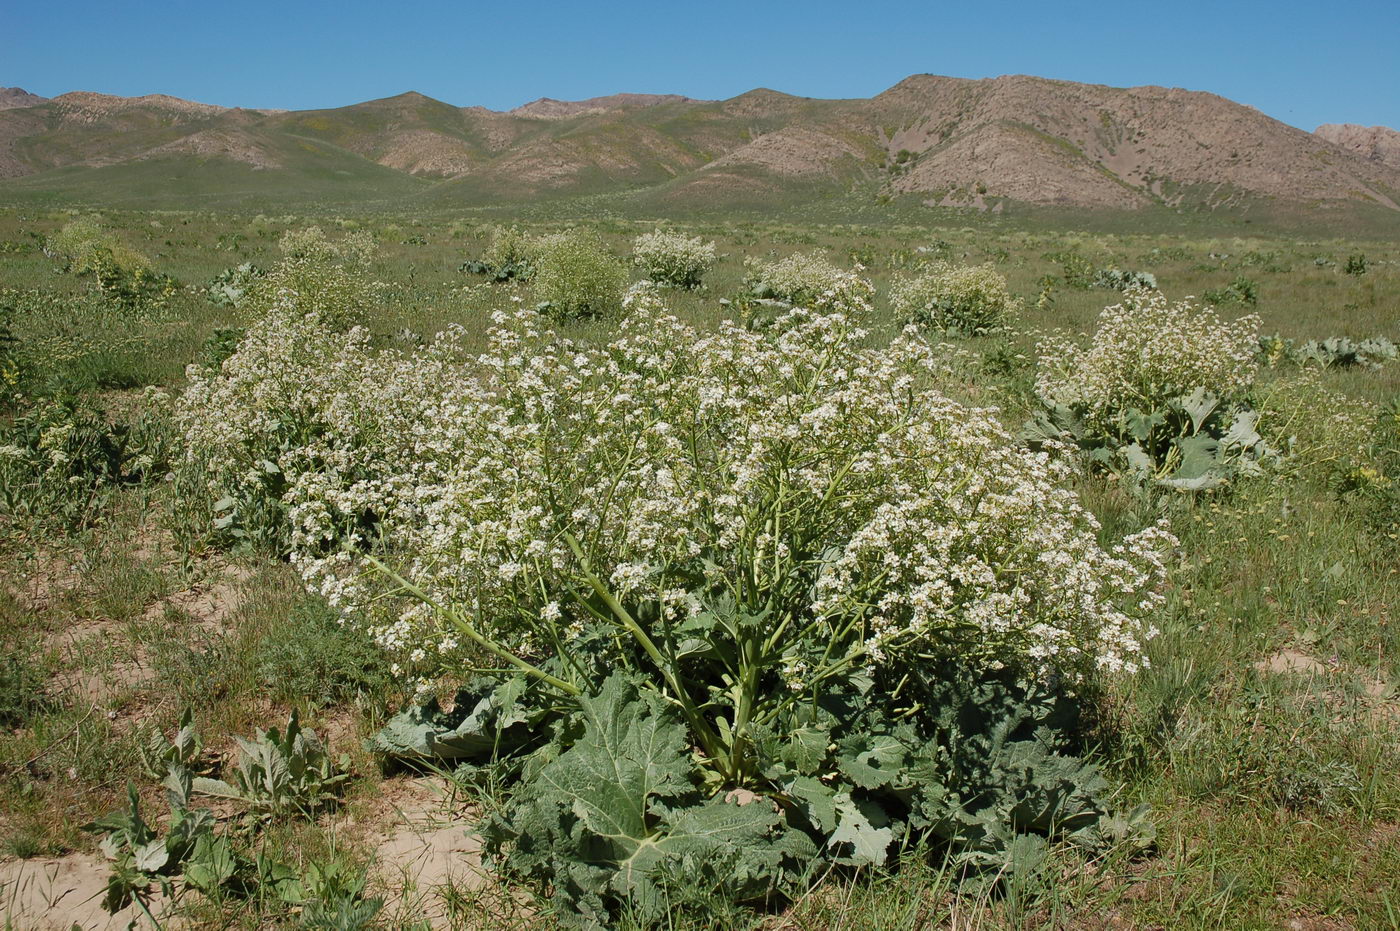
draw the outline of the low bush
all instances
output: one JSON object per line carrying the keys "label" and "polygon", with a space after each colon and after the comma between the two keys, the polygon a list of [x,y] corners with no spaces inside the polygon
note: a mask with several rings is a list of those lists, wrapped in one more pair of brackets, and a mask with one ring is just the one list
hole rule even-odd
{"label": "low bush", "polygon": [[1050,336],[1040,344],[1036,392],[1042,409],[1025,434],[1034,441],[1064,439],[1087,453],[1093,463],[1120,474],[1142,476],[1172,487],[1191,491],[1219,485],[1232,475],[1256,473],[1271,451],[1258,431],[1258,413],[1251,408],[1250,397],[1257,371],[1258,317],[1252,315],[1229,323],[1187,301],[1172,303],[1158,292],[1131,291],[1123,303],[1104,309],[1088,348],[1065,336]]}
{"label": "low bush", "polygon": [[[605,922],[627,901],[655,918],[671,883],[710,884],[735,901],[760,902],[790,894],[830,865],[881,865],[894,851],[930,837],[968,866],[992,870],[1058,840],[1098,849],[1135,833],[1113,814],[1102,780],[1074,754],[1074,702],[1102,676],[1137,671],[1161,595],[1170,536],[1157,526],[1103,549],[1097,524],[1065,485],[1069,467],[1018,445],[991,413],[958,406],[932,387],[943,353],[912,332],[874,348],[859,323],[869,305],[831,296],[870,292],[839,273],[807,308],[788,309],[761,332],[731,323],[701,334],[670,316],[653,288],[635,290],[616,338],[592,348],[558,337],[534,309],[497,314],[488,349],[472,367],[367,351],[330,331],[253,332],[219,375],[192,384],[185,415],[249,452],[273,446],[286,481],[275,496],[293,529],[288,550],[307,581],[339,609],[355,608],[403,677],[433,691],[446,681],[470,683],[448,719],[431,706],[397,722],[380,744],[431,757],[438,748],[522,782],[486,828],[493,863],[514,876],[547,882],[576,915]],[[371,530],[344,532],[344,517],[372,520]],[[287,394],[306,407],[287,417]],[[280,420],[305,428],[268,432]]]}
{"label": "low bush", "polygon": [[169,473],[174,453],[167,409],[168,400],[157,392],[150,392],[128,417],[115,419],[87,398],[70,395],[41,399],[0,432],[0,514],[43,521],[53,521],[70,529],[84,526],[105,489],[151,482]]}
{"label": "low bush", "polygon": [[896,314],[903,320],[940,330],[969,334],[985,334],[1001,326],[1019,310],[1020,302],[1010,293],[1006,280],[991,265],[959,266],[938,262],[930,270],[915,277],[898,279],[890,287],[890,302]]}
{"label": "low bush", "polygon": [[380,305],[385,285],[371,275],[371,264],[377,249],[371,233],[351,232],[338,241],[330,240],[318,226],[286,233],[278,243],[284,257],[263,276],[250,278],[238,305],[243,317],[251,322],[273,312],[315,315],[324,326],[343,331],[367,321],[371,312]]}
{"label": "low bush", "polygon": [[1208,289],[1203,293],[1203,297],[1206,302],[1217,306],[1236,304],[1256,305],[1258,300],[1258,284],[1248,277],[1238,276],[1227,287],[1216,289]]}
{"label": "low bush", "polygon": [[621,261],[609,251],[597,235],[580,229],[543,237],[536,241],[534,251],[536,270],[533,281],[536,295],[543,303],[547,315],[558,320],[617,315],[627,283],[627,273]]}
{"label": "low bush", "polygon": [[1135,288],[1150,290],[1157,290],[1158,286],[1156,278],[1152,273],[1124,271],[1116,268],[1099,269],[1091,283],[1094,288],[1124,291]]}
{"label": "low bush", "polygon": [[716,247],[714,242],[707,243],[698,237],[688,237],[674,231],[656,230],[637,237],[633,244],[633,264],[642,269],[648,280],[663,286],[685,289],[697,289],[716,260]]}
{"label": "low bush", "polygon": [[851,308],[866,305],[875,293],[869,281],[855,272],[843,270],[819,253],[796,253],[777,261],[764,263],[751,258],[746,258],[744,283],[746,296],[754,299],[774,301],[793,307],[813,308],[818,306]]}

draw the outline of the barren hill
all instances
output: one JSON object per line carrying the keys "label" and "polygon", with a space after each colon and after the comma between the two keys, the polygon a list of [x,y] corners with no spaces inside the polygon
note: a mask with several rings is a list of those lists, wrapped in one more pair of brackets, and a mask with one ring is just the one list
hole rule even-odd
{"label": "barren hill", "polygon": [[33,106],[44,102],[46,98],[35,95],[17,87],[0,87],[0,110]]}
{"label": "barren hill", "polygon": [[1400,169],[1400,132],[1384,126],[1365,127],[1353,124],[1325,124],[1314,130],[1317,136],[1372,161]]}
{"label": "barren hill", "polygon": [[284,112],[225,108],[156,95],[131,99],[78,91],[47,100],[15,90],[0,92],[0,179],[0,193],[103,190],[138,204],[159,181],[159,194],[312,190],[348,200],[412,195],[442,204],[470,204],[603,194],[664,204],[783,203],[798,198],[847,194],[908,198],[927,204],[999,209],[1014,203],[1131,210],[1152,206],[1230,209],[1262,202],[1305,209],[1356,206],[1400,213],[1400,134],[1380,128],[1326,127],[1309,134],[1214,94],[1159,87],[1116,88],[1015,75],[980,81],[916,74],[871,99],[813,100],[761,88],[721,102],[672,95],[622,94],[571,102],[543,98],[507,112],[456,106],[413,93],[324,110]]}

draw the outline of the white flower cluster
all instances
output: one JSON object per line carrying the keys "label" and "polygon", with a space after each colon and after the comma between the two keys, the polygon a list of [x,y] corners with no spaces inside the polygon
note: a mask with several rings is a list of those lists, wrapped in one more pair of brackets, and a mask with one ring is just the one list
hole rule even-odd
{"label": "white flower cluster", "polygon": [[276,309],[284,311],[293,306],[299,313],[317,315],[322,323],[337,329],[346,329],[363,322],[381,303],[387,286],[371,276],[371,263],[377,247],[368,232],[349,233],[338,241],[330,240],[318,226],[285,233],[278,244],[285,257],[264,276],[253,280],[238,305],[244,316],[254,321]]}
{"label": "white flower cluster", "polygon": [[633,242],[633,264],[642,269],[649,280],[665,286],[688,289],[697,288],[716,261],[716,246],[714,242],[704,242],[698,237],[689,237],[677,232],[659,229],[639,236]]}
{"label": "white flower cluster", "polygon": [[849,309],[868,305],[875,293],[870,282],[859,274],[860,269],[850,271],[842,270],[819,252],[795,253],[775,262],[765,263],[751,258],[745,259],[746,283],[757,297],[773,298],[798,306],[814,306],[818,299],[824,297],[828,304]]}
{"label": "white flower cluster", "polygon": [[985,333],[998,327],[1019,310],[1020,302],[1011,294],[1006,279],[990,265],[961,266],[939,261],[929,270],[915,276],[897,279],[890,287],[890,304],[901,319],[941,329],[970,333]]}
{"label": "white flower cluster", "polygon": [[1106,551],[1096,542],[1097,524],[1064,486],[1063,466],[1020,447],[989,411],[965,408],[934,389],[941,353],[911,328],[887,346],[867,349],[850,288],[832,290],[759,333],[731,323],[700,333],[668,314],[654,288],[633,289],[618,335],[604,346],[579,345],[550,331],[537,311],[498,312],[487,352],[467,366],[449,338],[419,357],[370,353],[361,335],[339,336],[296,314],[256,329],[218,375],[194,374],[183,408],[193,454],[213,461],[218,482],[256,486],[265,481],[258,457],[274,456],[294,526],[293,557],[310,583],[343,605],[369,600],[375,589],[353,547],[372,543],[343,525],[374,515],[373,541],[427,599],[376,625],[377,638],[428,675],[449,670],[460,633],[445,617],[450,612],[521,658],[566,651],[595,608],[585,594],[595,582],[659,630],[693,616],[717,592],[736,604],[768,607],[789,676],[799,680],[836,643],[849,661],[878,667],[933,654],[1078,674],[1094,667],[1131,670],[1141,666],[1148,616],[1158,605],[1170,535],[1156,527]]}
{"label": "white flower cluster", "polygon": [[1172,303],[1160,292],[1130,291],[1124,302],[1104,309],[1099,318],[1098,327],[1087,349],[1065,336],[1050,336],[1040,343],[1036,389],[1042,400],[1082,409],[1092,416],[1111,416],[1116,412],[1131,409],[1147,412],[1163,407],[1167,401],[1201,388],[1227,402],[1238,402],[1252,389],[1258,369],[1257,353],[1260,319],[1254,314],[1223,322],[1212,309],[1197,306],[1190,298]]}

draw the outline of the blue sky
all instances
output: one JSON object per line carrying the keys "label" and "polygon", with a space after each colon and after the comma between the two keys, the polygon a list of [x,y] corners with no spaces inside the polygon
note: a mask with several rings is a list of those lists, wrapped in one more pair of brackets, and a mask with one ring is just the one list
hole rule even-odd
{"label": "blue sky", "polygon": [[79,89],[126,95],[163,93],[216,104],[300,109],[338,106],[414,89],[451,103],[506,109],[541,96],[572,99],[622,91],[678,93],[720,99],[760,86],[813,97],[871,96],[913,72],[976,78],[1015,73],[1122,86],[1156,84],[1217,92],[1308,130],[1324,122],[1400,125],[1400,2],[1376,0],[1241,2],[978,2],[706,2],[439,3],[434,0],[405,4],[310,0],[182,3],[65,1],[14,2],[0,19],[0,83],[48,96]]}

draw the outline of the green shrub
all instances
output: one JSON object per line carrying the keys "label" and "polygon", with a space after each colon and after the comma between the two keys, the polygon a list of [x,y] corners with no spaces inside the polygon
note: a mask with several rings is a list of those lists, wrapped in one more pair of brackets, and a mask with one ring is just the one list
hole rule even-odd
{"label": "green shrub", "polygon": [[656,230],[637,237],[633,244],[633,264],[642,269],[648,279],[660,285],[683,289],[696,289],[717,259],[715,242],[704,243],[699,237],[687,237],[674,231]]}
{"label": "green shrub", "polygon": [[1115,268],[1107,268],[1098,270],[1092,282],[1094,288],[1124,291],[1134,288],[1150,290],[1158,290],[1156,276],[1148,272],[1135,272],[1125,271]]}
{"label": "green shrub", "polygon": [[106,303],[129,312],[149,312],[163,308],[179,288],[179,283],[167,275],[155,272],[146,256],[127,246],[111,232],[102,228],[94,218],[81,218],[68,224],[47,243],[50,253],[64,260],[66,269],[75,275],[92,277],[95,290]]}
{"label": "green shrub", "polygon": [[1048,336],[1040,345],[1036,391],[1041,408],[1024,435],[1036,443],[1054,439],[1069,442],[1087,453],[1091,462],[1116,473],[1143,477],[1183,491],[1214,487],[1235,474],[1258,474],[1261,460],[1274,454],[1257,430],[1259,415],[1249,402],[1257,371],[1258,317],[1252,315],[1233,322],[1221,322],[1213,312],[1184,301],[1172,304],[1158,292],[1132,291],[1123,303],[1105,309],[1088,348],[1065,336]]}
{"label": "green shrub", "polygon": [[971,334],[984,334],[1000,327],[1021,308],[1019,301],[1011,295],[1005,279],[991,265],[973,266],[957,266],[937,262],[930,270],[915,277],[897,279],[891,286],[890,302],[897,315],[904,320],[941,330]]}
{"label": "green shrub", "polygon": [[0,412],[17,402],[21,392],[25,374],[18,340],[10,326],[15,314],[14,308],[10,303],[0,302]]}
{"label": "green shrub", "polygon": [[1044,254],[1043,258],[1061,266],[1061,277],[1068,288],[1086,290],[1092,287],[1096,273],[1094,265],[1085,257],[1071,250]]}
{"label": "green shrub", "polygon": [[819,252],[793,254],[775,262],[766,263],[750,258],[746,259],[744,284],[747,296],[763,300],[775,300],[787,305],[810,308],[819,306],[853,308],[867,304],[874,291],[869,282],[855,273],[841,269]]}
{"label": "green shrub", "polygon": [[1207,289],[1202,296],[1206,302],[1218,306],[1234,304],[1256,305],[1258,298],[1258,284],[1251,279],[1244,276],[1238,276],[1227,287],[1216,289]]}
{"label": "green shrub", "polygon": [[384,285],[371,276],[371,264],[377,248],[371,234],[364,232],[349,233],[339,241],[331,241],[318,226],[285,233],[278,245],[285,257],[263,276],[250,280],[238,307],[248,321],[259,319],[274,311],[315,316],[332,329],[343,330],[367,322],[370,314],[382,301]]}
{"label": "green shrub", "polygon": [[536,273],[534,279],[535,292],[545,306],[549,317],[564,319],[616,315],[621,309],[622,299],[627,283],[627,273],[621,261],[608,251],[598,235],[585,231],[575,230],[543,237],[536,242]]}
{"label": "green shrub", "polygon": [[[484,262],[497,269],[512,266],[522,269],[532,267],[535,256],[535,245],[531,238],[517,226],[504,227],[497,226],[492,229],[491,239],[483,258]],[[527,273],[515,277],[530,277]]]}
{"label": "green shrub", "polygon": [[1393,548],[1400,548],[1400,398],[1395,398],[1382,409],[1376,421],[1371,447],[1338,469],[1338,490],[1361,511],[1366,521],[1377,533],[1377,539]]}
{"label": "green shrub", "polygon": [[150,394],[128,419],[115,420],[89,399],[68,394],[42,400],[19,416],[0,435],[0,514],[58,521],[69,528],[84,525],[101,493],[108,488],[145,483],[167,475],[174,454],[163,395]]}

